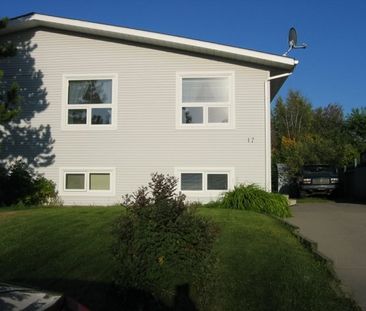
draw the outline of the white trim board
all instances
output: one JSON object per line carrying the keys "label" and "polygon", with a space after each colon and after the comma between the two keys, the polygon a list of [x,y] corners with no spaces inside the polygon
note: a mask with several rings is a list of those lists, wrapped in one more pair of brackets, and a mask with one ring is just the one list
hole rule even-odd
{"label": "white trim board", "polygon": [[43,26],[61,30],[71,31],[131,41],[139,43],[150,44],[163,47],[171,48],[198,53],[235,60],[247,62],[287,70],[293,70],[298,63],[298,60],[288,57],[242,48],[230,46],[187,38],[159,33],[128,28],[73,19],[53,16],[35,13],[29,13],[29,14],[13,18],[9,22],[7,27],[0,31],[0,35],[31,28]]}

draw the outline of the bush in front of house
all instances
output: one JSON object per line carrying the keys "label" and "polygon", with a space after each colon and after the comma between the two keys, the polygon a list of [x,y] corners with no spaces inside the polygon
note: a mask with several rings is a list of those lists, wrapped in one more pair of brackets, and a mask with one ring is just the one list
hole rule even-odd
{"label": "bush in front of house", "polygon": [[213,251],[213,244],[217,235],[217,227],[204,217],[195,214],[195,209],[186,206],[184,202],[185,196],[181,194],[176,194],[177,178],[155,173],[147,187],[140,187],[135,193],[124,197],[124,203],[126,210],[117,221],[114,230],[116,241],[113,249],[114,257],[117,262],[118,269],[115,280],[118,287],[123,291],[136,290],[150,293],[157,298],[170,299],[174,296],[176,287],[183,284],[189,284],[192,288],[200,288],[200,305],[206,297],[205,291],[208,287],[209,280],[215,265],[215,255]]}
{"label": "bush in front of house", "polygon": [[0,167],[0,206],[7,206],[20,204],[29,205],[38,205],[51,204],[58,201],[58,197],[55,183],[36,173],[32,168],[28,166],[22,161],[17,161],[8,167],[10,168]]}
{"label": "bush in front of house", "polygon": [[252,184],[253,185],[239,185],[234,187],[234,190],[228,192],[223,195],[221,203],[222,207],[227,208],[237,209],[250,210],[275,216],[280,217],[287,217],[291,216],[288,200],[280,194],[267,192],[256,185]]}

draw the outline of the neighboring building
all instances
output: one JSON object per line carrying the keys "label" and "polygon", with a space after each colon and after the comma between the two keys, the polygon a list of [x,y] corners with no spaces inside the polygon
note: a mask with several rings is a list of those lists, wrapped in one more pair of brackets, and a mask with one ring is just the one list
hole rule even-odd
{"label": "neighboring building", "polygon": [[11,20],[7,28],[0,32],[0,40],[10,41],[17,45],[19,50],[16,57],[0,60],[0,68],[4,69],[6,81],[17,80],[22,88],[23,106],[21,121],[3,129],[1,157],[5,162],[21,157],[55,182],[65,204],[112,204],[120,201],[123,194],[130,193],[139,186],[147,183],[153,171],[179,176],[179,188],[192,200],[208,201],[238,183],[255,183],[270,191],[271,178],[270,102],[298,62],[291,58],[239,48],[168,35],[33,13]]}

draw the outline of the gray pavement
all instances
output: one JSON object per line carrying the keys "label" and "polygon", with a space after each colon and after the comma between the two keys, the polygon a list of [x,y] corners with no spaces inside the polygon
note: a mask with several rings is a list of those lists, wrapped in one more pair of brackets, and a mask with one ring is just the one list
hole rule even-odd
{"label": "gray pavement", "polygon": [[309,203],[305,204],[299,204],[293,207],[293,213],[294,217],[288,219],[289,222],[298,226],[302,234],[318,243],[318,249],[324,254],[334,261],[334,267],[338,276],[347,289],[363,309],[366,310],[366,205],[343,203]]}

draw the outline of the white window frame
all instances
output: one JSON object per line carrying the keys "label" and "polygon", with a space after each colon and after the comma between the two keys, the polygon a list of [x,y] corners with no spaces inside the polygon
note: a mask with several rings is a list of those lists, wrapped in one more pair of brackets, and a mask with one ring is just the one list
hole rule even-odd
{"label": "white window frame", "polygon": [[[216,196],[224,192],[232,190],[234,186],[235,182],[234,167],[181,167],[179,168],[175,168],[175,176],[178,180],[177,190],[188,196],[198,196],[196,197],[205,196]],[[202,177],[203,186],[202,190],[181,190],[181,173],[189,173],[193,174],[197,173],[201,173],[203,178]],[[207,174],[228,174],[228,190],[207,190]]]}
{"label": "white window frame", "polygon": [[[211,71],[209,72],[177,72],[176,77],[176,129],[235,129],[235,73],[232,71]],[[184,78],[211,78],[214,77],[229,78],[229,98],[228,102],[204,102],[182,103],[182,87]],[[203,107],[203,124],[188,124],[182,123],[182,107]],[[208,107],[228,107],[228,112],[229,122],[225,123],[208,123]]]}
{"label": "white window frame", "polygon": [[[116,173],[116,169],[109,167],[66,167],[60,168],[59,179],[59,191],[60,195],[69,196],[111,196],[115,195]],[[95,173],[101,173],[110,174],[110,190],[90,190],[89,187],[90,175]],[[84,174],[84,189],[66,189],[66,174]]]}
{"label": "white window frame", "polygon": [[[61,130],[113,130],[117,128],[117,118],[118,84],[118,75],[114,73],[110,74],[67,74],[63,75],[62,100],[62,107]],[[68,99],[69,81],[74,81],[76,80],[80,81],[89,80],[112,80],[112,104],[78,104],[68,105]],[[111,117],[111,124],[91,124],[91,112],[92,108],[111,108],[112,112]],[[68,124],[68,109],[87,109],[87,124]]]}

